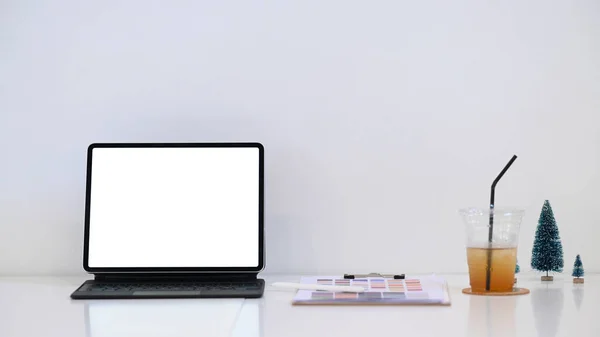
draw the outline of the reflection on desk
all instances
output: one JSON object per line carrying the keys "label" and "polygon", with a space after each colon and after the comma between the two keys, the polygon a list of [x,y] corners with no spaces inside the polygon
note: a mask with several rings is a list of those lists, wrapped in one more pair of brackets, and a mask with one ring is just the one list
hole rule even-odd
{"label": "reflection on desk", "polygon": [[575,284],[572,290],[572,293],[577,311],[581,309],[582,302],[583,300],[584,286],[580,284],[576,285]]}
{"label": "reflection on desk", "polygon": [[[261,301],[262,337],[299,337],[328,335],[337,336],[365,336],[397,334],[416,336],[520,337],[600,337],[600,321],[596,317],[600,308],[600,275],[586,275],[586,284],[573,284],[570,277],[556,274],[554,282],[541,282],[537,273],[521,273],[518,285],[530,289],[531,294],[505,297],[464,295],[461,291],[468,283],[468,275],[447,275],[453,305],[446,307],[400,306],[295,306],[291,304],[293,292],[267,286],[265,296]],[[266,277],[267,285],[277,281],[296,282],[300,276],[282,276]],[[244,306],[255,303],[246,299]],[[238,319],[243,319],[244,313]]]}
{"label": "reflection on desk", "polygon": [[240,311],[231,334],[232,337],[260,337],[264,336],[263,327],[263,308],[264,299],[246,299]]}
{"label": "reflection on desk", "polygon": [[516,336],[516,311],[518,298],[516,296],[504,297],[469,296],[469,311],[467,332],[469,337],[486,337],[509,336]]}
{"label": "reflection on desk", "polygon": [[548,283],[532,290],[531,296],[531,300],[536,329],[539,337],[554,337],[559,330],[564,304],[564,290],[562,286]]}
{"label": "reflection on desk", "polygon": [[[243,300],[239,299],[169,299],[161,300],[145,299],[143,300],[107,300],[89,301],[85,303],[85,321],[87,337],[130,337],[139,336],[148,337],[169,336],[173,337],[186,336],[230,336],[232,328],[241,309]],[[246,313],[243,320],[247,323],[245,329],[255,328],[252,324],[252,306],[243,309]],[[260,336],[257,331],[256,336]]]}
{"label": "reflection on desk", "polygon": [[[264,297],[259,299],[191,299],[99,300],[75,301],[68,298],[73,289],[82,283],[83,278],[46,277],[42,278],[0,278],[0,337],[29,337],[33,336],[56,337],[141,337],[167,336],[172,337],[226,337],[293,337],[330,336],[359,337],[396,335],[423,336],[514,337],[600,337],[600,321],[597,317],[600,307],[600,275],[586,275],[586,284],[573,284],[570,277],[556,275],[553,282],[540,282],[538,274],[519,275],[519,285],[531,289],[531,294],[511,297],[481,297],[462,294],[461,290],[468,282],[468,275],[447,276],[452,299],[452,306],[292,306],[293,291],[277,289],[267,286]],[[275,281],[293,282],[299,280],[299,275],[264,276],[268,285]]]}

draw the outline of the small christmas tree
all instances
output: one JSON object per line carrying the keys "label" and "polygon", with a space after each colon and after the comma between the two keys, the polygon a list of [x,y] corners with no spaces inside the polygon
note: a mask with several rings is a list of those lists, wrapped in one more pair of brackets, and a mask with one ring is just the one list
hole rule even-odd
{"label": "small christmas tree", "polygon": [[520,271],[520,267],[517,259],[515,269],[514,273],[515,273],[514,283],[518,282],[517,281],[516,274],[518,274]]}
{"label": "small christmas tree", "polygon": [[574,263],[574,265],[572,275],[574,278],[573,282],[576,283],[583,283],[584,270],[582,262],[579,254],[578,254]]}
{"label": "small christmas tree", "polygon": [[531,267],[535,270],[546,272],[546,276],[542,276],[542,281],[550,281],[554,278],[548,275],[548,272],[562,272],[564,264],[562,246],[558,229],[551,206],[548,200],[545,200],[538,222],[538,226],[535,234],[535,238],[532,252]]}

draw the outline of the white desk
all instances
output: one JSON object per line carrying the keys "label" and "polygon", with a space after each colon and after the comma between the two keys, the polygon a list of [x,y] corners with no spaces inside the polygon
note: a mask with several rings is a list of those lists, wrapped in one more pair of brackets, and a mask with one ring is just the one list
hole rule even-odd
{"label": "white desk", "polygon": [[[70,299],[69,294],[87,277],[19,278],[0,278],[0,337],[30,337],[34,336],[55,337],[90,337],[217,336],[252,337],[313,336],[371,336],[376,335],[501,337],[505,336],[550,337],[600,337],[600,275],[586,276],[584,285],[574,285],[567,274],[556,276],[553,283],[541,283],[537,274],[519,275],[519,284],[532,290],[530,295],[510,297],[484,297],[463,295],[461,290],[467,282],[466,276],[447,276],[451,289],[452,303],[451,307],[399,306],[294,306],[290,304],[293,291],[272,289],[269,285],[262,299],[105,300],[83,301]],[[261,275],[269,284],[275,281],[298,281],[298,276]]]}

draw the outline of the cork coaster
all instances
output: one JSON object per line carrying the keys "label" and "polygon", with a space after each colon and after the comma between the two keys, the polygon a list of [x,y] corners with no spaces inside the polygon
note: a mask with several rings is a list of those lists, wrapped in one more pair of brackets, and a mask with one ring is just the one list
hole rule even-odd
{"label": "cork coaster", "polygon": [[529,289],[525,288],[520,288],[514,287],[513,291],[505,292],[496,292],[476,291],[472,291],[471,288],[465,288],[461,291],[465,294],[473,295],[492,296],[506,296],[521,295],[528,294],[530,293]]}

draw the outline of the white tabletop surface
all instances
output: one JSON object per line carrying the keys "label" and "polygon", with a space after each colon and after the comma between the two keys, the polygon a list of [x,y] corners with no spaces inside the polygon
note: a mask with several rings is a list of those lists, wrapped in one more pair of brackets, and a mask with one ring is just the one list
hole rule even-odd
{"label": "white tabletop surface", "polygon": [[541,282],[538,274],[519,275],[519,285],[532,290],[529,295],[506,297],[486,297],[463,295],[461,290],[468,281],[465,275],[446,276],[450,286],[452,303],[450,307],[418,306],[291,306],[293,291],[274,289],[268,285],[276,281],[298,281],[299,276],[274,275],[260,275],[268,282],[264,297],[260,299],[104,300],[70,300],[69,295],[87,277],[30,277],[24,278],[0,277],[0,337],[45,336],[77,337],[196,336],[274,337],[287,336],[371,336],[375,335],[442,336],[481,336],[485,337],[526,336],[550,337],[561,336],[586,337],[600,337],[600,275],[587,275],[583,285],[574,284],[568,274],[556,275],[554,282]]}

